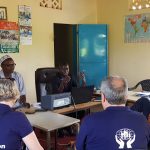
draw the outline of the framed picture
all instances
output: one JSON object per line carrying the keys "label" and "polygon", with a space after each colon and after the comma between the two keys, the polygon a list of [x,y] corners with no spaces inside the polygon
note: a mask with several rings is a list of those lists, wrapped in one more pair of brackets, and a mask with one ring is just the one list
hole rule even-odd
{"label": "framed picture", "polygon": [[7,8],[5,7],[1,7],[0,5],[0,20],[7,20]]}

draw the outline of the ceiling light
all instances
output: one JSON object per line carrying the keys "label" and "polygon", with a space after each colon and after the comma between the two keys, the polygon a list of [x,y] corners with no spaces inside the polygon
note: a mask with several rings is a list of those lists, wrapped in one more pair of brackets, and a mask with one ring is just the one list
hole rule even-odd
{"label": "ceiling light", "polygon": [[132,10],[140,9],[149,8],[150,6],[150,0],[129,0],[129,9]]}

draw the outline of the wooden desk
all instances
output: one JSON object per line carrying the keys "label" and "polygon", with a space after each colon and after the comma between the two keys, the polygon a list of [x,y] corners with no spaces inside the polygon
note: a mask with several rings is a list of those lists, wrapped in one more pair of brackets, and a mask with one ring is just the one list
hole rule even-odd
{"label": "wooden desk", "polygon": [[79,129],[79,124],[80,120],[78,119],[77,119],[63,115],[51,112],[52,111],[49,111],[45,112],[37,112],[34,114],[32,114],[26,115],[28,119],[32,125],[32,126],[45,131],[47,132],[47,150],[50,150],[51,149],[50,140],[50,133],[51,131],[59,129],[65,127],[75,124],[77,124],[78,125],[78,129]]}
{"label": "wooden desk", "polygon": [[59,109],[53,110],[53,112],[61,114],[65,114],[73,112],[77,112],[77,111],[89,109],[96,106],[100,106],[101,104],[101,102],[96,102],[92,101],[87,103],[78,104],[75,106],[71,106]]}

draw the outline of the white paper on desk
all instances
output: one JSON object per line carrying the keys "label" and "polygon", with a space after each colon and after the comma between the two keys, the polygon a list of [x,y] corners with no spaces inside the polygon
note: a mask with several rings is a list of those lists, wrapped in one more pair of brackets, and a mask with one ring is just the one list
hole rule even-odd
{"label": "white paper on desk", "polygon": [[97,90],[96,89],[95,94],[101,94],[101,90]]}
{"label": "white paper on desk", "polygon": [[150,92],[146,91],[142,91],[144,92],[136,92],[135,95],[141,97],[146,96],[150,96]]}
{"label": "white paper on desk", "polygon": [[101,102],[101,99],[95,99],[92,101],[97,102]]}
{"label": "white paper on desk", "polygon": [[41,102],[36,103],[32,104],[33,107],[37,109],[41,109]]}

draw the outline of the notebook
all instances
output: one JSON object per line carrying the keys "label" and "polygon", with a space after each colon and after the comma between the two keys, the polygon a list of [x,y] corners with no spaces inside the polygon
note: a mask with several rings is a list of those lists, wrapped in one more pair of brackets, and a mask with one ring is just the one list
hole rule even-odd
{"label": "notebook", "polygon": [[92,85],[93,86],[79,87],[72,87],[72,91],[71,92],[73,100],[74,105],[75,104],[79,104],[84,103],[91,101],[93,94],[94,90],[94,86]]}

